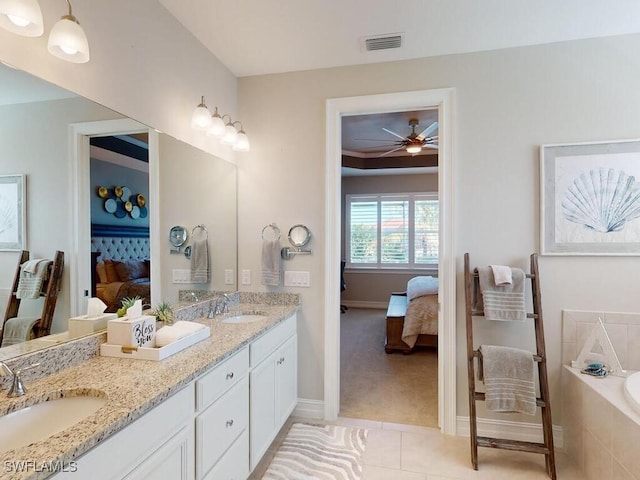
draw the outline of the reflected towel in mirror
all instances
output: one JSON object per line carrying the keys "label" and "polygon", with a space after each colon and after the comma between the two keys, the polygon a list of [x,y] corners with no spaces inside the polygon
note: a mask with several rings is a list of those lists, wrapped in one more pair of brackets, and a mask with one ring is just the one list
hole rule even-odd
{"label": "reflected towel in mirror", "polygon": [[209,271],[210,273],[209,258],[208,243],[206,238],[201,239],[192,240],[191,261],[191,283],[209,283]]}

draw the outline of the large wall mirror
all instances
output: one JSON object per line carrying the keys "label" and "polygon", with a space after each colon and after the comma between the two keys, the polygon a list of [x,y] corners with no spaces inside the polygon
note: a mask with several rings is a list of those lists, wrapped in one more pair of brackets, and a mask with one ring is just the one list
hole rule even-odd
{"label": "large wall mirror", "polygon": [[[78,245],[78,252],[98,250],[104,259],[127,248],[137,249],[148,231],[148,249],[155,248],[156,265],[146,264],[156,274],[151,276],[156,294],[153,302],[176,302],[179,289],[195,289],[233,291],[237,289],[236,166],[164,134],[157,135],[157,175],[149,175],[149,165],[129,152],[144,150],[148,139],[138,133],[108,138],[91,139],[88,185],[73,185],[70,157],[69,125],[73,124],[121,119],[121,114],[27,74],[0,64],[0,175],[22,175],[26,178],[24,220],[26,235],[24,249],[29,251],[32,258],[52,258],[56,250],[65,252],[65,267],[49,338],[31,340],[25,344],[0,348],[0,360],[64,340],[69,318],[84,303],[72,304],[72,287],[77,298],[86,298],[96,284],[133,281],[131,269],[118,278],[101,278],[102,273],[93,270],[101,258],[73,258],[77,238],[71,238],[79,225],[92,230],[76,236],[95,245]],[[174,283],[175,271],[190,270],[190,261],[184,255],[170,253],[169,232],[172,225],[183,225],[189,233],[199,224],[206,225],[209,239],[211,278],[207,284]],[[0,323],[4,317],[20,252],[13,250],[0,250]],[[42,309],[42,299],[22,301],[19,316],[39,316]],[[75,188],[87,188],[87,205],[73,206]],[[158,218],[148,218],[155,206]],[[82,271],[74,272],[74,264],[83,265]],[[94,276],[93,286],[83,280]],[[8,213],[3,211],[0,197],[0,216]],[[83,218],[73,218],[77,210]],[[107,246],[117,244],[110,253]],[[156,191],[157,199],[148,193]]]}

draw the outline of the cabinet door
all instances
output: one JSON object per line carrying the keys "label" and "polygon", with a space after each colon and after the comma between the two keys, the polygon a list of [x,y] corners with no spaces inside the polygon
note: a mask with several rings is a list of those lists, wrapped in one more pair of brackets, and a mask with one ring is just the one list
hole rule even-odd
{"label": "cabinet door", "polygon": [[193,442],[194,436],[193,425],[182,429],[170,440],[161,447],[140,465],[124,478],[127,480],[193,480],[195,476],[194,471],[194,455]]}
{"label": "cabinet door", "polygon": [[278,401],[276,429],[280,429],[294,409],[297,403],[297,336],[294,335],[278,350],[276,364],[277,403]]}
{"label": "cabinet door", "polygon": [[274,353],[251,371],[250,378],[250,451],[251,471],[255,467],[271,443],[276,427],[276,360],[276,354]]}

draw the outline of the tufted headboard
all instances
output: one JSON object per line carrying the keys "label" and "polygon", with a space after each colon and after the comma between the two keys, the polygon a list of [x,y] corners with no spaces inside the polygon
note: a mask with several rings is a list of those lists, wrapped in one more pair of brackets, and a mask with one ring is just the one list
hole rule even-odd
{"label": "tufted headboard", "polygon": [[100,253],[96,259],[97,261],[106,259],[110,259],[119,261],[136,260],[150,260],[150,250],[149,231],[148,227],[121,226],[117,226],[97,224],[92,224],[91,229],[91,251]]}

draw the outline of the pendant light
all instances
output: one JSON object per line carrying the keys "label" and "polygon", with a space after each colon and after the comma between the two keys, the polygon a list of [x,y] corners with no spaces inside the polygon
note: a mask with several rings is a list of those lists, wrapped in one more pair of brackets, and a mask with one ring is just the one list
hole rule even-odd
{"label": "pendant light", "polygon": [[88,41],[85,33],[75,16],[73,16],[70,0],[66,0],[68,5],[69,11],[67,15],[62,16],[60,20],[56,23],[49,34],[48,45],[48,51],[53,55],[66,61],[74,63],[85,63],[89,61],[90,55]]}
{"label": "pendant light", "polygon": [[191,127],[196,130],[205,131],[210,127],[212,120],[211,114],[207,107],[205,103],[204,96],[202,96],[200,104],[197,106],[192,115],[191,122]]}
{"label": "pendant light", "polygon": [[39,4],[37,0],[0,0],[0,27],[1,27],[13,33],[29,37],[38,37],[42,35],[44,31],[43,16]]}

